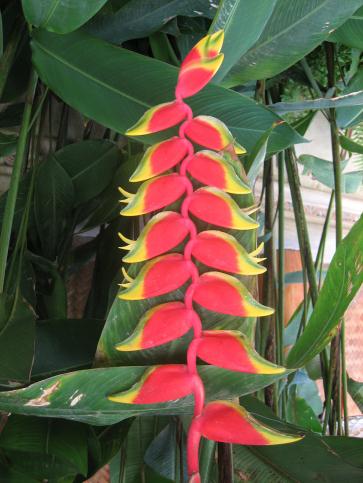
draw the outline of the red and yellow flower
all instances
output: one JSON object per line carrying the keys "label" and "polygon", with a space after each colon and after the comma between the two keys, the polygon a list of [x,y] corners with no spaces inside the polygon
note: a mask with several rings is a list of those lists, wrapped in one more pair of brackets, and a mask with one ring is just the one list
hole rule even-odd
{"label": "red and yellow flower", "polygon": [[[240,317],[262,317],[272,315],[273,309],[263,305],[255,299],[238,277],[263,273],[266,269],[259,264],[264,258],[258,258],[262,245],[249,254],[235,237],[225,231],[206,229],[199,231],[199,225],[205,223],[226,229],[241,230],[255,230],[259,225],[252,215],[254,208],[242,210],[233,196],[250,193],[251,189],[235,168],[235,154],[243,154],[245,150],[222,121],[210,116],[193,116],[192,109],[182,100],[195,94],[209,82],[223,61],[223,32],[219,31],[204,38],[191,50],[182,63],[175,92],[175,100],[149,109],[126,134],[133,136],[148,134],[180,125],[178,136],[154,145],[147,150],[130,181],[143,182],[135,195],[120,189],[125,198],[126,207],[120,212],[125,216],[136,216],[160,210],[181,199],[180,211],[163,211],[152,216],[136,241],[120,236],[126,244],[123,248],[128,251],[123,260],[127,263],[145,262],[133,280],[123,268],[126,281],[118,297],[129,301],[153,298],[179,289],[184,291],[184,300],[158,304],[145,312],[129,337],[116,345],[117,351],[133,351],[149,349],[173,341],[193,330],[194,337],[187,350],[187,364],[169,364],[151,367],[129,390],[110,395],[111,402],[126,404],[152,404],[175,400],[193,394],[195,403],[194,415],[188,433],[187,448],[189,483],[200,483],[198,450],[201,437],[228,443],[255,445],[283,444],[298,441],[300,436],[283,434],[264,425],[252,417],[244,408],[228,401],[213,401],[205,404],[204,386],[197,370],[197,358],[205,362],[228,370],[257,374],[285,374],[285,369],[261,358],[241,332],[228,330],[205,330],[194,305],[198,305],[210,311]],[[194,260],[217,270],[200,274]],[[195,190],[190,178],[204,186]],[[194,143],[208,149],[194,152]],[[230,159],[220,151],[231,153]]]}

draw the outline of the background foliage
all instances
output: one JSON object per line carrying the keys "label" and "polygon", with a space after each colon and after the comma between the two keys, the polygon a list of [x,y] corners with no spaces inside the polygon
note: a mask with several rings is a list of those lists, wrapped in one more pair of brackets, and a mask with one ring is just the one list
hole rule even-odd
{"label": "background foliage", "polygon": [[[128,180],[145,146],[122,135],[148,107],[172,99],[179,63],[194,43],[208,32],[225,29],[225,61],[214,82],[189,102],[195,112],[216,116],[225,122],[248,153],[242,160],[251,183],[262,174],[264,199],[260,238],[264,240],[269,269],[260,298],[277,308],[276,316],[267,322],[209,315],[210,326],[242,329],[254,342],[261,355],[291,368],[284,376],[260,376],[228,372],[208,365],[199,368],[209,397],[238,398],[258,418],[279,429],[305,433],[304,440],[288,447],[255,448],[243,447],[228,448],[234,481],[363,481],[363,442],[348,437],[347,390],[362,408],[362,384],[346,377],[343,314],[362,283],[363,223],[362,217],[342,241],[341,193],[360,190],[362,182],[363,71],[360,63],[363,46],[363,0],[223,0],[214,2],[207,0],[80,0],[76,2],[47,0],[1,1],[0,64],[0,157],[15,157],[10,189],[0,197],[0,411],[0,482],[81,482],[107,463],[111,464],[111,482],[185,482],[185,433],[193,402],[188,398],[167,404],[132,408],[108,402],[105,395],[130,387],[151,363],[183,360],[188,337],[158,348],[137,353],[116,353],[113,346],[130,333],[146,304],[131,304],[116,298],[121,263],[117,232],[136,237],[143,223],[120,218],[117,185],[129,189]],[[313,261],[300,189],[298,164],[332,191],[331,207],[335,204],[337,251],[327,271],[323,274],[322,261],[331,208],[328,212],[317,259]],[[306,297],[285,328],[283,323],[285,278],[283,257],[276,254],[274,244],[284,253],[284,182],[286,176],[290,187],[304,270],[294,276],[305,282]],[[333,162],[312,156],[295,157],[294,144],[305,142],[304,135],[317,110],[330,119]],[[216,444],[204,440],[201,454],[202,474],[206,482],[220,481],[221,461],[216,456]],[[90,265],[94,267],[86,302],[78,300],[75,312],[70,294],[76,275]],[[279,191],[276,213],[271,191],[272,168],[278,173]],[[322,405],[314,379],[323,377],[325,400]],[[242,235],[242,243],[252,248],[257,240]],[[159,134],[142,139],[147,145],[161,139]],[[256,281],[250,280],[250,288],[256,291]],[[311,362],[318,368],[313,378]]]}

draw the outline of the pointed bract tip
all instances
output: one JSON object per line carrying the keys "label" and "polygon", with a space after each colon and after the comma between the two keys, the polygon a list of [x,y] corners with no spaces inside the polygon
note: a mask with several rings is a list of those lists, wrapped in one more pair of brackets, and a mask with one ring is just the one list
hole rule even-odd
{"label": "pointed bract tip", "polygon": [[254,250],[251,253],[250,251],[250,256],[252,256],[253,257],[258,255],[263,251],[264,247],[264,242],[261,242],[259,246]]}
{"label": "pointed bract tip", "polygon": [[207,47],[209,51],[209,49],[213,49],[216,53],[219,53],[223,45],[224,39],[225,34],[223,29],[220,29],[209,36],[208,45]]}
{"label": "pointed bract tip", "polygon": [[129,199],[134,197],[135,195],[132,193],[130,193],[125,190],[121,187],[118,187],[119,192],[124,196]]}
{"label": "pointed bract tip", "polygon": [[235,140],[233,144],[235,152],[237,155],[241,155],[246,153],[247,152],[245,148],[237,142]]}
{"label": "pointed bract tip", "polygon": [[124,277],[127,281],[131,283],[134,282],[134,279],[128,275],[128,274],[124,267],[122,267],[121,270]]}
{"label": "pointed bract tip", "polygon": [[134,240],[130,239],[125,236],[120,232],[118,232],[118,235],[121,240],[129,245],[133,245],[135,242]]}

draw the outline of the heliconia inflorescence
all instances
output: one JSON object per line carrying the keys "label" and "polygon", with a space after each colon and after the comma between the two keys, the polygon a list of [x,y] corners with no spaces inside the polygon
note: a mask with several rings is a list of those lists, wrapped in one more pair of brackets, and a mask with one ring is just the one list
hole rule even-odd
{"label": "heliconia inflorescence", "polygon": [[[191,483],[200,483],[199,464],[199,444],[201,436],[221,442],[251,445],[283,444],[297,441],[302,437],[284,434],[264,426],[238,405],[228,401],[215,401],[205,404],[205,390],[197,369],[197,357],[206,363],[230,370],[258,374],[281,374],[286,370],[262,358],[241,332],[229,330],[204,330],[194,304],[215,312],[240,317],[259,317],[271,315],[274,311],[256,301],[236,275],[258,275],[266,270],[258,263],[264,259],[258,257],[261,246],[249,254],[231,234],[218,230],[198,231],[190,215],[202,221],[224,229],[255,230],[259,224],[240,208],[232,196],[250,193],[250,188],[238,174],[231,158],[222,153],[240,154],[246,152],[235,140],[226,125],[218,119],[208,116],[193,117],[193,112],[183,99],[196,94],[211,80],[223,61],[221,50],[224,34],[219,31],[202,39],[190,52],[181,65],[174,100],[149,109],[126,134],[133,136],[149,134],[180,124],[179,135],[154,145],[147,150],[130,181],[142,183],[135,195],[120,189],[125,198],[126,207],[120,213],[125,216],[136,216],[161,210],[180,199],[181,205],[180,211],[163,211],[152,216],[136,242],[119,235],[126,244],[123,248],[128,251],[123,261],[128,263],[145,262],[134,280],[125,271],[125,289],[118,295],[124,300],[141,300],[166,294],[186,285],[184,300],[164,303],[146,311],[130,336],[115,346],[118,351],[134,351],[152,348],[172,341],[192,330],[194,337],[188,348],[186,356],[187,363],[155,366],[148,369],[137,383],[127,391],[109,396],[110,401],[126,404],[151,404],[169,401],[190,395],[194,395],[195,409],[187,440],[188,473]],[[214,269],[200,275],[194,260]],[[183,253],[169,252],[184,243]],[[204,186],[194,190],[192,180]],[[194,143],[206,149],[195,152]]]}

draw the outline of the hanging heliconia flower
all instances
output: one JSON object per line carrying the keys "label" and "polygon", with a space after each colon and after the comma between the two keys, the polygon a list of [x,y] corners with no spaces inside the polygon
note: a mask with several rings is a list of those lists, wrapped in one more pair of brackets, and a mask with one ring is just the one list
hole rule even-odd
{"label": "hanging heliconia flower", "polygon": [[[243,195],[252,191],[238,175],[230,158],[220,152],[245,153],[223,122],[210,116],[193,116],[192,110],[183,99],[196,94],[211,80],[223,61],[223,56],[220,52],[223,41],[223,30],[204,37],[192,50],[181,64],[174,100],[149,109],[126,134],[134,136],[149,134],[180,124],[179,135],[154,145],[147,150],[130,181],[142,183],[135,195],[120,189],[125,198],[126,207],[120,212],[125,216],[137,216],[165,208],[181,199],[180,211],[162,211],[151,218],[136,242],[119,235],[126,244],[123,248],[128,251],[123,261],[129,263],[146,262],[133,280],[124,270],[125,280],[120,298],[127,300],[141,300],[163,295],[186,286],[184,300],[159,304],[145,312],[131,336],[116,345],[118,351],[135,351],[159,346],[181,337],[191,330],[195,333],[186,355],[187,364],[156,365],[148,369],[137,383],[127,391],[109,396],[110,401],[126,404],[150,404],[170,401],[190,395],[194,396],[195,408],[187,443],[188,470],[191,483],[200,483],[199,466],[199,444],[201,436],[221,442],[251,445],[283,444],[297,441],[301,437],[283,434],[261,424],[241,407],[228,401],[216,401],[205,404],[205,393],[203,383],[197,371],[197,357],[206,363],[230,370],[256,374],[282,374],[285,369],[268,362],[257,353],[242,332],[227,330],[205,330],[193,304],[214,312],[240,317],[259,317],[271,315],[274,311],[256,301],[236,275],[257,275],[265,271],[258,256],[262,246],[249,254],[231,234],[216,229],[199,232],[191,216],[217,227],[236,230],[255,230],[259,224],[248,215],[254,210],[242,210],[231,195]],[[201,276],[194,260],[216,271],[205,271]],[[169,252],[185,242],[183,253]],[[192,180],[196,180],[204,186],[194,191]],[[195,153],[193,143],[207,148]]]}

